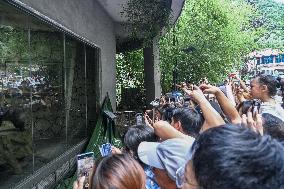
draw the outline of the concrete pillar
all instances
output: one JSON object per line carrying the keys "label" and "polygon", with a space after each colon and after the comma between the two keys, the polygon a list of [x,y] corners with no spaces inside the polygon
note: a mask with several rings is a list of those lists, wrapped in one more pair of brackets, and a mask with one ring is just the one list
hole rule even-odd
{"label": "concrete pillar", "polygon": [[146,93],[146,98],[147,108],[151,107],[150,102],[154,100],[156,97],[160,97],[161,91],[160,77],[161,75],[159,67],[159,49],[158,42],[159,38],[158,37],[153,40],[153,42],[148,47],[143,49],[144,63],[144,78]]}

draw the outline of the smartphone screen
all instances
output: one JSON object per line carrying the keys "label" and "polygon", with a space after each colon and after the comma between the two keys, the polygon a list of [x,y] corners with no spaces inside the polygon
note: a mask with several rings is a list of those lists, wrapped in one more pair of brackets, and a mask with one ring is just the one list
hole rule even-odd
{"label": "smartphone screen", "polygon": [[109,143],[105,143],[104,145],[103,143],[101,147],[99,147],[100,152],[102,156],[102,157],[109,156],[107,155],[111,154],[111,144]]}
{"label": "smartphone screen", "polygon": [[91,176],[94,164],[94,154],[93,152],[90,152],[86,153],[77,155],[77,174],[78,178],[84,176],[85,176],[85,180],[83,186],[84,189],[89,189],[90,183],[89,185],[90,176]]}

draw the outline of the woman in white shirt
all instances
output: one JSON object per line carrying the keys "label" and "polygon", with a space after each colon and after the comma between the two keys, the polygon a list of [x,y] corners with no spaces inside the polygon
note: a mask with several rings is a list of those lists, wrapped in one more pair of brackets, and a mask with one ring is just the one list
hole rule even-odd
{"label": "woman in white shirt", "polygon": [[261,100],[261,108],[260,108],[262,113],[268,113],[273,115],[279,118],[283,121],[284,121],[284,110],[281,106],[281,104],[277,103],[273,96],[275,96],[277,92],[277,88],[280,84],[273,76],[269,75],[261,74],[253,79],[250,84],[251,90],[250,88],[250,92],[253,98]]}

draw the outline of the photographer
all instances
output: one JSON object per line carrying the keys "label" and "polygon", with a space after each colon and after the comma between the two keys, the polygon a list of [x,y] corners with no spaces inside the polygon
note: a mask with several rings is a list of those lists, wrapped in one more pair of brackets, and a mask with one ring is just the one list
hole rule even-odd
{"label": "photographer", "polygon": [[284,110],[279,103],[278,104],[274,98],[277,92],[277,87],[279,86],[279,82],[270,75],[261,74],[252,80],[250,86],[251,84],[251,90],[250,92],[253,98],[261,100],[261,112],[264,113],[268,113],[277,117],[283,121],[284,121]]}
{"label": "photographer", "polygon": [[[112,188],[127,189],[145,189],[146,181],[146,177],[142,168],[139,163],[127,154],[114,154],[104,157],[98,162],[96,164],[93,171],[93,174],[90,181],[91,185],[90,189],[108,189]],[[82,177],[73,183],[73,189],[83,189],[83,183],[85,178]]]}
{"label": "photographer", "polygon": [[204,84],[199,87],[203,90],[203,93],[211,94],[215,95],[216,98],[222,109],[225,114],[233,124],[240,124],[241,122],[241,118],[238,113],[238,112],[234,106],[221,90],[220,88],[213,86]]}

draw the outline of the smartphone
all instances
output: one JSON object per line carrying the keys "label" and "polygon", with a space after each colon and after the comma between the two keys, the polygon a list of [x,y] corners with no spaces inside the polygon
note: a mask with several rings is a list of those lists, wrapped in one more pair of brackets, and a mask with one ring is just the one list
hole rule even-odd
{"label": "smartphone", "polygon": [[86,153],[77,155],[77,176],[78,178],[84,176],[85,176],[85,180],[83,186],[84,189],[89,189],[90,183],[89,184],[90,177],[92,173],[94,164],[94,152],[88,152]]}
{"label": "smartphone", "polygon": [[109,143],[104,143],[106,144],[102,144],[101,147],[99,147],[100,152],[103,158],[104,157],[110,155],[112,151],[111,150],[111,144]]}
{"label": "smartphone", "polygon": [[254,112],[259,113],[261,104],[260,103],[259,101],[253,101],[253,106],[252,104],[253,110],[253,114]]}

